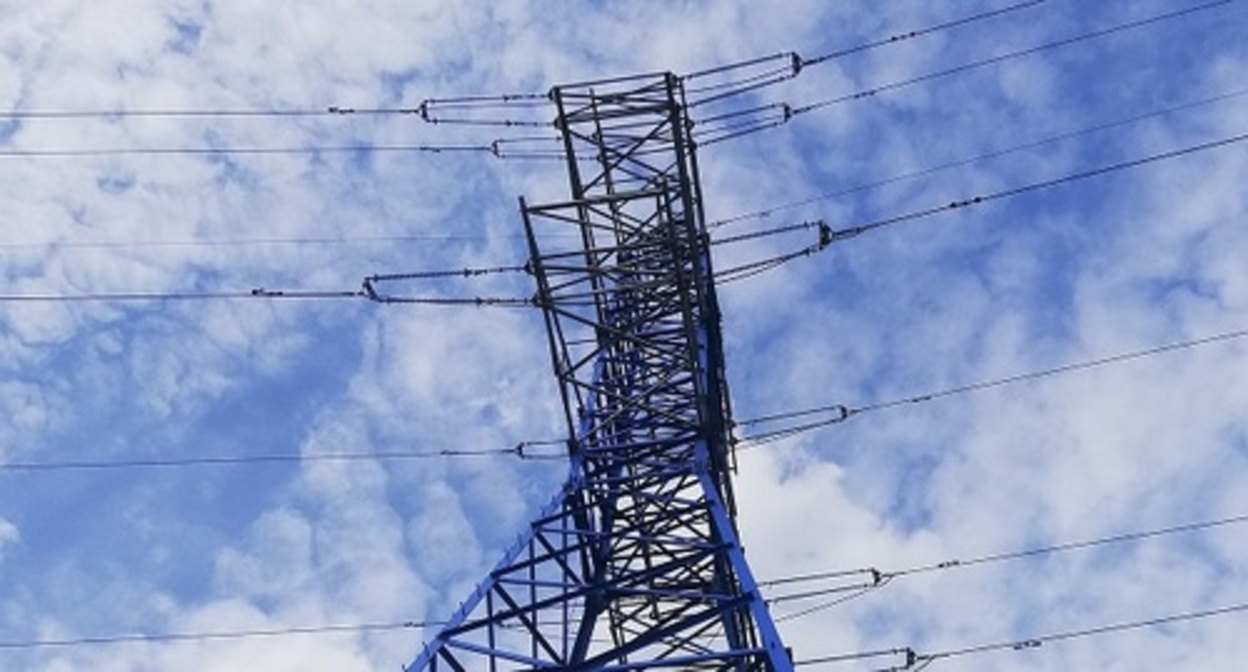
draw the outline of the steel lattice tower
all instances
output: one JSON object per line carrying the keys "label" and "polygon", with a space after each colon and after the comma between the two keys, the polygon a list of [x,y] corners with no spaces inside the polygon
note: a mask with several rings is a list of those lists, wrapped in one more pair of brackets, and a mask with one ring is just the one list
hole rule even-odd
{"label": "steel lattice tower", "polygon": [[663,669],[788,671],[792,666],[745,559],[734,522],[729,403],[723,365],[720,323],[696,162],[681,79],[668,73],[557,87],[551,91],[566,155],[572,195],[566,202],[521,206],[556,375],[569,424],[571,475],[561,491],[407,670],[640,670]]}

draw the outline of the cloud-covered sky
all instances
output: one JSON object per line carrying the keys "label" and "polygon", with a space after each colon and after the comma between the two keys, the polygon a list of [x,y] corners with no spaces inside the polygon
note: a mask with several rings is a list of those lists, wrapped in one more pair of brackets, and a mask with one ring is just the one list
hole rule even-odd
{"label": "cloud-covered sky", "polygon": [[[531,2],[301,2],[0,2],[0,261],[0,668],[16,670],[392,670],[411,661],[428,632],[406,627],[228,639],[30,647],[23,643],[178,633],[217,633],[416,622],[447,617],[562,481],[564,463],[505,455],[436,456],[443,451],[500,453],[522,441],[557,439],[563,430],[539,314],[521,309],[372,304],[359,298],[18,301],[17,297],[357,289],[368,275],[524,263],[518,195],[538,203],[567,195],[560,162],[410,148],[484,143],[548,130],[424,124],[415,114],[321,114],[329,108],[406,110],[432,98],[546,91],[553,84],[639,72],[683,72],[788,50],[815,57],[1007,6],[1004,2]],[[824,405],[868,406],[1248,328],[1248,143],[1235,143],[876,229],[721,290],[729,376],[738,420]],[[803,106],[848,96],[767,131],[703,147],[700,157],[708,216],[723,237],[818,219],[840,230],[1248,133],[1248,21],[1242,3],[1049,0],[986,19],[828,60],[739,104]],[[746,552],[761,580],[868,567],[891,571],[1248,515],[1248,361],[1243,340],[1232,338],[1154,356],[863,413],[841,423],[740,450],[736,486]],[[773,605],[796,659],[904,647],[931,653],[1248,603],[1248,535],[1239,523],[1083,549],[909,574],[854,599],[828,606],[839,594]],[[932,663],[932,670],[1229,669],[1245,658],[1247,615],[1229,615]],[[525,296],[533,291],[524,273],[386,284],[401,296]],[[810,245],[813,231],[717,248],[721,269]],[[1099,31],[1107,34],[935,78],[923,76]],[[429,459],[315,459],[341,453],[422,453]],[[173,467],[135,464],[220,457],[253,462]],[[825,666],[829,669],[878,669],[905,663],[889,657]],[[805,583],[770,588],[773,597],[835,584]],[[261,115],[144,114],[175,111],[252,111]]]}

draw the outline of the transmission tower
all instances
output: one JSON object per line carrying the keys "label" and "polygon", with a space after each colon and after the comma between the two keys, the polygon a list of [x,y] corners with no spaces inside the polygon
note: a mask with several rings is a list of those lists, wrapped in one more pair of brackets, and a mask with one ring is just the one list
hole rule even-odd
{"label": "transmission tower", "polygon": [[660,73],[556,87],[551,92],[571,184],[570,200],[537,205],[521,203],[537,290],[569,429],[570,477],[558,494],[407,670],[640,670],[663,669],[786,671],[793,668],[747,563],[737,533],[731,479],[735,466],[729,438],[730,409],[723,364],[720,324],[695,153],[681,78]]}

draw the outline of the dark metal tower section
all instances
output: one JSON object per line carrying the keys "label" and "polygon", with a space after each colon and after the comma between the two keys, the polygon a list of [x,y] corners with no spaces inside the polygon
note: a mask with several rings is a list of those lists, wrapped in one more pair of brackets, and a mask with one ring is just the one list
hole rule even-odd
{"label": "dark metal tower section", "polygon": [[562,491],[409,668],[424,670],[789,670],[793,668],[748,567],[735,528],[728,429],[730,412],[723,368],[720,325],[695,157],[680,79],[668,74],[625,78],[555,88],[551,94],[565,148],[573,198],[565,202],[522,206],[538,290],[570,430],[571,476]]}

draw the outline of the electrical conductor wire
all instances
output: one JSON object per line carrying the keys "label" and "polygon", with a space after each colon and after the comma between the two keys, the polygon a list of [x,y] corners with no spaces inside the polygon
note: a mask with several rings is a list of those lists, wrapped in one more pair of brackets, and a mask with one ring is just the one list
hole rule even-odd
{"label": "electrical conductor wire", "polygon": [[392,622],[366,623],[242,630],[192,632],[157,634],[134,634],[21,641],[17,640],[0,640],[0,650],[19,650],[45,648],[57,648],[134,643],[196,642],[278,637],[301,635],[316,635],[346,633],[361,633],[415,629],[446,624],[440,621],[404,621]]}
{"label": "electrical conductor wire", "polygon": [[940,660],[999,652],[1016,652],[1035,649],[1047,644],[1088,638],[1179,623],[1196,621],[1248,612],[1248,602],[1213,608],[1191,611],[1139,620],[1125,621],[1079,629],[1054,632],[1042,635],[922,653],[910,648],[902,648],[851,654],[824,656],[794,661],[794,666],[807,666],[849,662],[894,655],[903,657],[906,662],[902,665],[878,669],[874,672],[900,672],[921,670]]}
{"label": "electrical conductor wire", "polygon": [[1087,41],[1154,24],[1176,19],[1199,12],[1230,4],[1233,0],[1215,0],[1215,1],[1120,24],[1106,28],[1050,42],[949,68],[827,99],[793,107],[792,114],[796,116],[833,105],[875,96],[881,93],[1008,61],[1081,42]]}
{"label": "electrical conductor wire", "polygon": [[989,379],[936,391],[857,406],[834,404],[758,416],[735,422],[735,427],[747,427],[826,414],[834,414],[830,418],[746,436],[741,439],[751,445],[759,445],[843,422],[850,418],[869,412],[928,402],[944,398],[1106,366],[1248,337],[1248,329],[1240,329],[1166,344],[994,379]]}
{"label": "electrical conductor wire", "polygon": [[712,230],[749,219],[760,219],[770,217],[779,211],[795,208],[912,179],[918,178],[1039,147],[1061,141],[1133,124],[1143,121],[1248,95],[1248,89],[1240,89],[1185,103],[1175,105],[1121,119],[1058,134],[1029,142],[976,155],[865,183],[760,210],[743,213],[715,220],[707,225]]}
{"label": "electrical conductor wire", "polygon": [[884,587],[894,580],[908,576],[946,571],[1090,549],[1105,546],[1121,544],[1248,523],[1248,513],[1211,520],[1180,524],[1077,541],[1060,543],[1018,551],[989,554],[960,559],[952,559],[895,570],[885,570],[873,567],[802,574],[759,582],[759,588],[771,588],[796,584],[855,579],[854,583],[844,584],[768,597],[766,601],[770,604],[804,600],[830,595],[840,596],[802,610],[779,616],[776,620],[780,622],[810,615],[861,597],[870,592]]}

